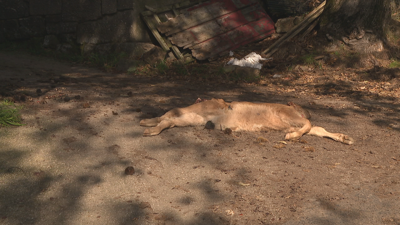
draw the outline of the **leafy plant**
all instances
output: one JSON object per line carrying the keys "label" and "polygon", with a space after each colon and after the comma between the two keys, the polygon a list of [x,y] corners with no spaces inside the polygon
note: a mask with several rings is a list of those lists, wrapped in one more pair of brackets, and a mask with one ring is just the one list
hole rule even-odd
{"label": "leafy plant", "polygon": [[14,103],[8,100],[4,100],[4,101],[0,103],[0,126],[7,126],[11,125],[18,126],[22,126],[21,121],[20,114],[19,112],[21,108],[14,105]]}

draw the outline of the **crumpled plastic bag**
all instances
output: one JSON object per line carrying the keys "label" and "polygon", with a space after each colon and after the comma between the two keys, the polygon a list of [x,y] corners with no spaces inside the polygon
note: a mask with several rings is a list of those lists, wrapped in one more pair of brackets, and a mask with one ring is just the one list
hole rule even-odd
{"label": "crumpled plastic bag", "polygon": [[261,55],[258,54],[254,52],[251,52],[251,53],[247,55],[242,59],[238,60],[240,59],[234,58],[232,59],[226,64],[231,65],[236,65],[242,67],[248,67],[252,68],[261,69],[262,68],[262,64],[259,62],[262,60],[267,60],[267,58],[262,58]]}

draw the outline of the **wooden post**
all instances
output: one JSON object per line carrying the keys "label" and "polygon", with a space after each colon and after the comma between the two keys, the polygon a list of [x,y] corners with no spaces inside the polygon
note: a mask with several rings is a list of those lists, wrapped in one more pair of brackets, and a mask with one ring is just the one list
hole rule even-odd
{"label": "wooden post", "polygon": [[278,50],[278,49],[281,45],[295,36],[311,23],[318,17],[322,14],[326,1],[324,1],[315,9],[306,16],[303,21],[294,27],[293,27],[291,31],[288,32],[268,48],[261,53],[264,54],[264,57],[269,57]]}

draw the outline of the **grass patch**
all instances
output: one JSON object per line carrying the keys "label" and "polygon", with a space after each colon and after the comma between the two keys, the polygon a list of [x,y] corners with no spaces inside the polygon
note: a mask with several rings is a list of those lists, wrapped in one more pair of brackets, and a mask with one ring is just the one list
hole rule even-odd
{"label": "grass patch", "polygon": [[188,76],[189,74],[189,72],[186,67],[184,63],[178,61],[174,61],[172,64],[172,68],[176,73],[177,75],[184,76]]}
{"label": "grass patch", "polygon": [[24,124],[21,124],[20,111],[21,107],[18,107],[14,105],[14,103],[8,100],[3,100],[5,101],[0,102],[0,127],[10,126],[11,125],[17,126],[21,126]]}
{"label": "grass patch", "polygon": [[124,60],[122,59],[126,58],[126,54],[124,53],[103,55],[95,53],[92,53],[85,56],[81,59],[83,63],[96,66],[104,69],[109,72],[114,70],[117,66],[119,61]]}
{"label": "grass patch", "polygon": [[165,74],[169,68],[167,64],[166,65],[165,61],[160,61],[162,62],[157,63],[155,66],[158,72],[162,74]]}
{"label": "grass patch", "polygon": [[394,60],[389,64],[389,68],[399,68],[400,66],[400,61]]}
{"label": "grass patch", "polygon": [[302,59],[305,64],[312,65],[316,64],[315,55],[313,54],[310,54],[303,56]]}

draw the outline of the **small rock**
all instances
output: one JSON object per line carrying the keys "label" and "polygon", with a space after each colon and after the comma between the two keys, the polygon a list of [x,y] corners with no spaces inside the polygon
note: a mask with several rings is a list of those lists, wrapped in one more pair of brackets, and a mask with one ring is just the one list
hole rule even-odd
{"label": "small rock", "polygon": [[43,46],[44,48],[55,49],[57,49],[57,47],[59,44],[59,42],[58,38],[54,35],[47,35],[44,37]]}
{"label": "small rock", "polygon": [[36,92],[38,95],[42,94],[42,90],[41,89],[37,89]]}
{"label": "small rock", "polygon": [[258,137],[257,140],[258,143],[269,142],[268,139],[267,139],[263,137]]}
{"label": "small rock", "polygon": [[118,113],[113,111],[112,112],[113,115],[118,115]]}
{"label": "small rock", "polygon": [[88,103],[83,103],[82,106],[84,108],[90,108],[90,104]]}
{"label": "small rock", "polygon": [[20,97],[20,101],[25,102],[26,100],[26,96],[25,95],[21,95]]}
{"label": "small rock", "polygon": [[133,175],[135,172],[134,168],[132,166],[128,166],[125,170],[125,174],[128,175]]}
{"label": "small rock", "polygon": [[224,130],[224,134],[228,134],[228,135],[232,134],[232,130],[229,128],[227,128]]}
{"label": "small rock", "polygon": [[302,147],[304,148],[304,152],[315,152],[315,148],[311,146],[305,146],[307,147]]}
{"label": "small rock", "polygon": [[137,112],[141,112],[141,109],[140,108],[136,108],[135,111]]}
{"label": "small rock", "polygon": [[205,129],[214,129],[215,128],[215,124],[213,122],[209,121],[205,124]]}
{"label": "small rock", "polygon": [[130,91],[126,94],[130,97],[133,95],[132,91]]}
{"label": "small rock", "polygon": [[80,95],[76,95],[75,97],[74,95],[74,99],[78,100],[82,98],[81,97]]}
{"label": "small rock", "polygon": [[149,202],[141,202],[139,205],[139,207],[143,209],[147,208],[151,209],[151,206]]}
{"label": "small rock", "polygon": [[304,17],[300,16],[295,16],[297,17],[291,17],[278,19],[276,23],[275,22],[276,32],[279,33],[286,33],[292,30],[292,28],[298,24],[302,21]]}
{"label": "small rock", "polygon": [[154,65],[161,62],[165,59],[166,53],[163,49],[157,46],[155,46],[147,52],[143,54],[142,59],[143,57],[143,61],[151,65]]}
{"label": "small rock", "polygon": [[70,101],[70,97],[69,96],[65,96],[64,99],[65,102],[69,102]]}

